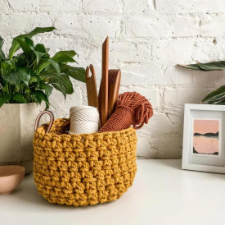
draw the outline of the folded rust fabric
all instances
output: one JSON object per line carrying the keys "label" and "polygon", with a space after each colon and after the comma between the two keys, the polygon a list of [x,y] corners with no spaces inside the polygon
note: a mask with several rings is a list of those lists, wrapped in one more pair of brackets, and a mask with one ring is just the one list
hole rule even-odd
{"label": "folded rust fabric", "polygon": [[144,126],[143,125],[148,123],[149,119],[153,116],[153,110],[152,106],[148,100],[143,96],[136,92],[127,92],[120,95],[116,103],[115,111],[114,112],[105,124],[100,130],[99,132],[116,131],[118,131],[129,128],[132,124],[135,129],[139,129]]}

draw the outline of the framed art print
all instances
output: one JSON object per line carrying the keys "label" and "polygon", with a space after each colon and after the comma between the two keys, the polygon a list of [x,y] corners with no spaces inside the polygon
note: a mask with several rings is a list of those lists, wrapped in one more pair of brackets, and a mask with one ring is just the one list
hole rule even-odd
{"label": "framed art print", "polygon": [[184,117],[183,144],[182,168],[185,169],[200,171],[210,172],[225,173],[225,105],[195,104],[185,104]]}

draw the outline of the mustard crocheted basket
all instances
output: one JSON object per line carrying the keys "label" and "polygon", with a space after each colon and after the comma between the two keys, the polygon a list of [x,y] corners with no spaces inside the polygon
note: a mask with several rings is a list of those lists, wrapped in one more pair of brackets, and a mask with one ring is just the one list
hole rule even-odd
{"label": "mustard crocheted basket", "polygon": [[136,163],[136,147],[137,139],[135,130],[131,128],[117,132],[94,133],[90,134],[72,135],[68,134],[69,124],[69,119],[56,119],[53,124],[49,133],[46,132],[49,124],[44,124],[36,130],[34,138],[34,178],[39,194],[43,196],[48,202],[64,205],[80,206],[93,205],[113,201],[119,198],[125,193],[132,184],[137,170]]}

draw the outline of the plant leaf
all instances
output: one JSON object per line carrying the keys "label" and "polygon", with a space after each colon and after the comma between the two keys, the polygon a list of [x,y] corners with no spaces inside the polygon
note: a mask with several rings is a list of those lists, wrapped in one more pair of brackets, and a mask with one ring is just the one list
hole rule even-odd
{"label": "plant leaf", "polygon": [[30,84],[35,83],[38,81],[38,76],[32,76],[30,80]]}
{"label": "plant leaf", "polygon": [[12,71],[8,73],[3,73],[2,76],[3,79],[12,85],[15,85],[16,87],[20,87],[19,86],[22,80],[26,85],[27,86],[29,86],[30,76],[30,75],[27,69],[25,68],[18,68],[18,71]]}
{"label": "plant leaf", "polygon": [[[60,63],[59,62],[60,70],[63,74],[64,73],[69,76],[77,80],[82,82],[86,82],[85,75],[85,69],[81,67],[72,67],[72,66]],[[42,74],[48,74],[55,73],[55,69],[51,67],[47,67],[49,68]]]}
{"label": "plant leaf", "polygon": [[45,47],[44,45],[39,43],[40,44],[37,44],[34,48],[35,51],[44,53],[48,53],[48,52]]}
{"label": "plant leaf", "polygon": [[[30,52],[29,52],[31,56],[31,53],[32,51],[35,55],[36,57],[36,61],[38,65],[40,60],[45,54],[46,56],[46,52],[40,52],[36,50],[35,49],[33,41],[29,38],[25,37],[25,41],[26,43],[30,48]],[[36,49],[37,49],[40,47],[38,46]],[[28,54],[28,53],[24,51],[24,52]],[[20,43],[18,40],[19,44],[20,44]],[[24,50],[23,47],[22,49]],[[41,50],[43,50],[42,48]]]}
{"label": "plant leaf", "polygon": [[76,54],[77,53],[73,50],[69,50],[71,51],[60,51],[56,53],[53,57],[54,58],[59,58],[64,55],[69,55],[67,56],[74,57]]}
{"label": "plant leaf", "polygon": [[70,65],[67,71],[65,71],[66,74],[75,79],[82,82],[86,82],[85,75],[85,69],[81,67],[72,67]]}
{"label": "plant leaf", "polygon": [[[3,90],[2,88],[3,93],[8,94],[9,94],[9,87],[8,86],[10,85],[3,85]],[[3,81],[4,81],[4,80],[3,79]],[[6,82],[5,81],[5,83],[6,83]]]}
{"label": "plant leaf", "polygon": [[221,99],[221,98],[225,97],[225,86],[221,86],[221,87],[211,92],[207,95],[206,95],[202,101],[203,103],[212,102],[216,102],[216,101]]}
{"label": "plant leaf", "polygon": [[4,39],[0,36],[0,49],[2,49],[4,43]]}
{"label": "plant leaf", "polygon": [[19,67],[26,67],[27,65],[27,57],[25,53],[21,53],[23,54],[20,54],[16,57],[18,58],[17,65]]}
{"label": "plant leaf", "polygon": [[72,83],[71,82],[69,78],[66,74],[59,74],[61,75],[54,73],[56,74],[49,73],[51,74],[45,74],[44,76],[47,80],[48,78],[49,83],[58,90],[64,94],[65,97],[66,95],[67,94],[72,94],[74,92]]}
{"label": "plant leaf", "polygon": [[37,72],[40,73],[47,67],[50,65],[50,62],[47,60],[43,61],[38,67]]}
{"label": "plant leaf", "polygon": [[26,69],[20,69],[18,70],[20,77],[20,79],[24,82],[26,86],[29,86],[30,79],[31,77],[29,73],[29,70],[25,68]]}
{"label": "plant leaf", "polygon": [[38,27],[36,28],[27,34],[20,35],[18,36],[13,39],[11,47],[9,51],[9,59],[12,59],[14,54],[18,49],[19,51],[20,46],[17,40],[15,39],[24,39],[26,37],[31,38],[36,35],[41,33],[50,32],[56,29],[53,27]]}
{"label": "plant leaf", "polygon": [[23,38],[25,39],[25,41],[29,47],[33,50],[34,50],[34,44],[33,40],[27,37]]}
{"label": "plant leaf", "polygon": [[61,51],[57,53],[51,58],[56,62],[61,63],[76,62],[73,58],[76,54],[76,52],[74,51]]}
{"label": "plant leaf", "polygon": [[213,104],[221,105],[225,105],[225,99],[222,99],[224,100],[216,103]]}
{"label": "plant leaf", "polygon": [[41,82],[40,87],[40,88],[45,90],[45,93],[47,96],[48,97],[51,95],[53,88],[52,86],[43,82]]}
{"label": "plant leaf", "polygon": [[184,65],[178,64],[179,67],[185,68],[191,70],[199,70],[197,71],[201,70],[198,65],[199,64],[196,64]]}
{"label": "plant leaf", "polygon": [[199,68],[205,71],[218,71],[225,70],[225,61],[218,61],[220,62],[216,62],[204,63],[205,64],[200,63],[198,64]]}
{"label": "plant leaf", "polygon": [[27,42],[22,39],[18,38],[14,39],[19,43],[19,46],[23,49],[24,53],[28,55],[29,56],[31,56],[31,54],[33,51],[31,47],[30,48],[29,44],[25,43]]}
{"label": "plant leaf", "polygon": [[8,94],[4,94],[6,95],[0,95],[0,107],[8,101],[10,100],[10,95]]}
{"label": "plant leaf", "polygon": [[50,56],[45,48],[46,47],[42,44],[37,44],[34,48],[34,52],[36,56],[37,62],[38,65],[39,63],[41,58],[45,56],[47,56],[44,58],[50,58]]}
{"label": "plant leaf", "polygon": [[40,91],[34,91],[36,92],[32,92],[31,95],[35,96],[39,104],[41,104],[42,101],[45,101],[46,105],[46,111],[49,107],[49,101],[47,96],[44,92]]}
{"label": "plant leaf", "polygon": [[45,53],[34,51],[34,52],[36,56],[37,65],[38,64],[39,64],[40,61],[42,57],[46,55],[46,53]]}
{"label": "plant leaf", "polygon": [[178,65],[184,68],[191,69],[189,70],[194,70],[211,71],[218,71],[225,70],[225,61],[220,61],[216,62],[202,63],[201,63],[186,65]]}
{"label": "plant leaf", "polygon": [[49,61],[50,63],[56,70],[59,75],[60,73],[60,69],[59,64],[52,59],[48,59],[48,63]]}
{"label": "plant leaf", "polygon": [[52,85],[55,89],[59,91],[63,94],[64,98],[66,98],[66,93],[67,95],[65,87],[61,84],[56,82],[57,83],[52,83]]}
{"label": "plant leaf", "polygon": [[2,74],[2,78],[9,83],[9,84],[14,85],[18,87],[19,87],[21,81],[20,74],[18,71],[13,71],[7,74]]}
{"label": "plant leaf", "polygon": [[17,93],[13,95],[13,100],[14,100],[20,103],[26,103],[27,102],[23,94],[19,93]]}
{"label": "plant leaf", "polygon": [[23,35],[24,36],[31,38],[36,35],[42,33],[50,32],[56,29],[55,27],[36,27],[36,28],[27,34]]}
{"label": "plant leaf", "polygon": [[12,59],[7,61],[1,62],[1,73],[4,74],[10,73],[11,71],[16,70],[16,66],[17,60],[16,58]]}
{"label": "plant leaf", "polygon": [[60,71],[60,67],[58,63],[51,59],[48,59],[44,61],[39,65],[38,69],[38,73],[40,73],[50,65],[52,65],[54,69],[55,69],[58,74],[60,74],[61,70]]}
{"label": "plant leaf", "polygon": [[5,60],[5,55],[2,49],[2,47],[4,43],[4,41],[2,37],[0,35],[0,62],[4,60]]}

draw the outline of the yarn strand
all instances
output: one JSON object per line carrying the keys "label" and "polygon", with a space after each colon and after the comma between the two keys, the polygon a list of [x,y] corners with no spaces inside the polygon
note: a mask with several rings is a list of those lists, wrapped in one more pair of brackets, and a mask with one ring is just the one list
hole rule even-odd
{"label": "yarn strand", "polygon": [[152,106],[148,100],[143,96],[136,92],[127,92],[120,95],[116,103],[116,107],[115,111],[106,123],[100,130],[99,132],[112,131],[119,131],[123,129],[125,129],[131,126],[132,124],[135,129],[139,129],[143,127],[143,125],[148,123],[149,119],[153,116],[153,110]]}

